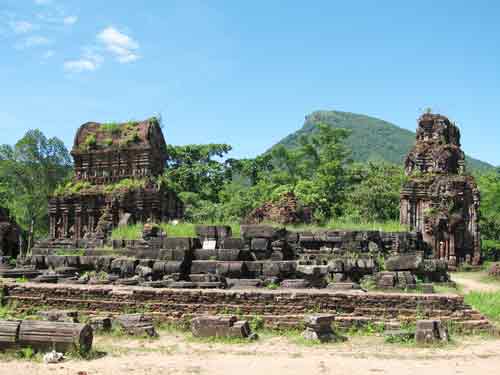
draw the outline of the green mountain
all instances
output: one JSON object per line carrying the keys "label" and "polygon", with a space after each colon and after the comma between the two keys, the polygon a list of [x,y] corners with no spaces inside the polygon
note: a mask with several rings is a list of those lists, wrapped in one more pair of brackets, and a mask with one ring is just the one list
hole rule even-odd
{"label": "green mountain", "polygon": [[[352,160],[361,162],[370,161],[386,161],[398,164],[402,164],[407,154],[415,142],[415,133],[397,126],[393,124],[376,118],[363,115],[346,112],[334,111],[316,111],[306,117],[305,122],[302,128],[281,140],[278,144],[281,144],[288,148],[295,148],[298,144],[298,140],[301,135],[309,135],[316,131],[316,124],[321,123],[327,124],[336,128],[343,128],[351,130],[351,134],[347,140],[347,145],[352,149]],[[466,156],[467,166],[474,171],[486,171],[494,168],[493,166],[485,162]]]}

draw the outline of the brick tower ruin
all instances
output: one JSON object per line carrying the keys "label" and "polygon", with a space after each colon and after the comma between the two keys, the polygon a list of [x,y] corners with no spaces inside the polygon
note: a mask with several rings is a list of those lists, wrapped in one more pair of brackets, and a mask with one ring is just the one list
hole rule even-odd
{"label": "brick tower ruin", "polygon": [[163,171],[167,157],[165,141],[157,119],[153,118],[140,122],[131,122],[120,124],[103,124],[90,122],[81,126],[76,135],[71,153],[74,159],[74,178],[68,185],[59,189],[49,201],[50,235],[51,239],[71,239],[75,240],[91,237],[101,237],[107,235],[102,231],[108,231],[120,222],[124,223],[145,222],[149,220],[158,222],[182,217],[183,211],[182,203],[172,191],[158,183],[158,177]]}
{"label": "brick tower ruin", "polygon": [[424,242],[432,249],[435,258],[446,260],[451,268],[463,263],[478,264],[481,256],[480,249],[479,213],[480,197],[478,188],[473,177],[465,174],[465,155],[461,149],[459,128],[443,115],[427,113],[419,118],[415,145],[408,155],[405,162],[405,173],[410,178],[403,188],[401,194],[400,218],[401,223],[422,234]]}

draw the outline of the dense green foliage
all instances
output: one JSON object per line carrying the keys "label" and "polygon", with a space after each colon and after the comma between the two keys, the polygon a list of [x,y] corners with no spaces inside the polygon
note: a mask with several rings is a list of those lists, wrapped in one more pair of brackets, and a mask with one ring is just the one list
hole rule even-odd
{"label": "dense green foliage", "polygon": [[477,178],[481,195],[481,231],[483,242],[483,253],[488,259],[496,260],[500,258],[500,169],[496,171],[483,174]]}
{"label": "dense green foliage", "polygon": [[[346,144],[352,151],[352,159],[357,162],[378,161],[384,161],[399,165],[403,163],[404,159],[415,142],[415,133],[399,127],[391,123],[375,118],[363,115],[346,112],[334,111],[317,111],[306,117],[306,120],[302,128],[286,137],[277,144],[290,148],[294,148],[299,146],[299,140],[301,136],[309,136],[317,131],[316,123],[323,123],[335,128],[343,128],[351,131],[351,136],[347,139]],[[471,170],[478,172],[492,170],[494,167],[487,163],[468,157],[467,158],[467,164]]]}
{"label": "dense green foliage", "polygon": [[61,181],[67,178],[71,169],[71,163],[69,155],[62,141],[56,138],[47,139],[40,130],[31,130],[13,146],[5,145],[0,146],[0,200],[0,205],[6,206],[22,228],[28,232],[28,244],[32,244],[34,233],[42,235],[48,231],[47,203],[49,196]]}

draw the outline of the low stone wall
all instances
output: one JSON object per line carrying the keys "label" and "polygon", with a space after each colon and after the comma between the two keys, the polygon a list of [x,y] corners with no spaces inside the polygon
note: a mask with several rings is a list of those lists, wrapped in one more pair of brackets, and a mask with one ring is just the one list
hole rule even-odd
{"label": "low stone wall", "polygon": [[136,312],[151,313],[155,319],[162,321],[177,320],[203,314],[237,314],[243,316],[261,316],[266,326],[275,328],[295,326],[303,321],[304,315],[312,313],[329,313],[334,314],[339,325],[347,326],[372,322],[395,322],[412,321],[423,318],[434,318],[453,323],[467,330],[491,329],[490,323],[478,313],[465,304],[462,297],[451,295],[437,295],[382,293],[336,292],[325,290],[291,290],[283,291],[261,290],[197,290],[159,289],[139,287],[128,287],[22,283],[6,282],[2,285],[4,302],[12,303],[19,311],[37,308],[76,309],[91,315],[114,314]]}

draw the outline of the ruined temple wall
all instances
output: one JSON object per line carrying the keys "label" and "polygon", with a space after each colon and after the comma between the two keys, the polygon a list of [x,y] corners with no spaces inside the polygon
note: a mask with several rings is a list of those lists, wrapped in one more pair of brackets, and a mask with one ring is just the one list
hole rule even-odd
{"label": "ruined temple wall", "polygon": [[6,302],[14,302],[19,310],[36,308],[77,309],[90,314],[117,314],[136,310],[147,313],[152,313],[159,320],[180,320],[195,315],[225,313],[236,310],[240,315],[262,316],[266,324],[271,327],[297,326],[310,311],[321,313],[332,313],[336,315],[336,323],[347,326],[371,322],[412,321],[422,317],[442,319],[470,329],[492,328],[483,317],[464,303],[463,297],[451,295],[399,294],[340,292],[309,290],[272,291],[264,290],[183,290],[130,287],[63,285],[45,285],[26,283],[22,284],[6,283],[3,288]]}
{"label": "ruined temple wall", "polygon": [[145,222],[149,219],[155,222],[167,221],[181,218],[183,214],[183,205],[174,193],[166,190],[147,189],[138,191],[125,193],[123,195],[103,194],[80,195],[57,198],[52,198],[49,203],[49,219],[50,237],[54,239],[59,238],[65,238],[82,239],[85,234],[94,232],[98,222],[107,206],[112,216],[112,226],[116,228],[121,217],[126,213],[130,213],[130,223]]}

